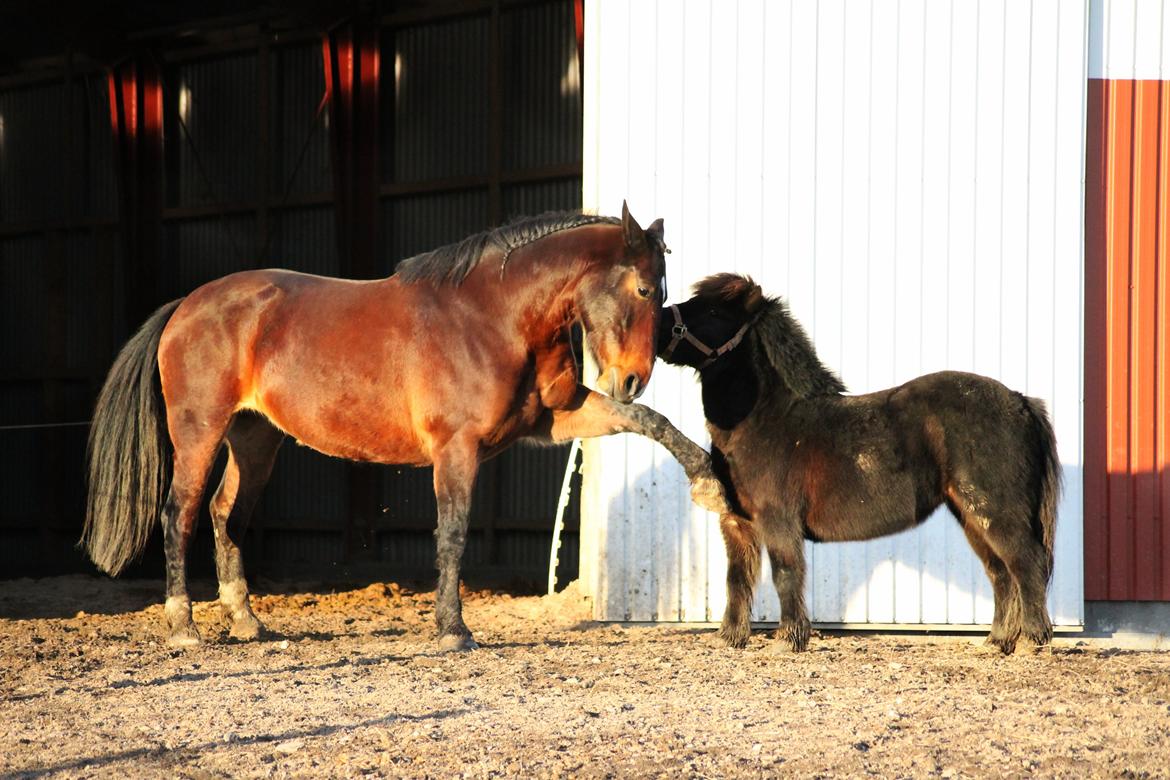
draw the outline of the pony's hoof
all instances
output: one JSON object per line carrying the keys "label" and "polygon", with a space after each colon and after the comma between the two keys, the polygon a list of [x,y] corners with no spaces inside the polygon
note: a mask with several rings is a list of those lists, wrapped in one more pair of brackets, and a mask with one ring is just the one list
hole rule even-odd
{"label": "pony's hoof", "polygon": [[260,621],[253,616],[236,619],[232,622],[229,632],[229,637],[242,641],[250,641],[258,639],[262,634],[264,629]]}
{"label": "pony's hoof", "polygon": [[775,639],[780,643],[787,647],[793,652],[803,652],[807,649],[811,633],[811,626],[807,620],[799,623],[782,624],[777,630]]}
{"label": "pony's hoof", "polygon": [[478,649],[478,645],[470,635],[463,635],[447,634],[439,638],[439,647],[441,652],[464,652]]}
{"label": "pony's hoof", "polygon": [[202,639],[194,627],[188,626],[172,631],[169,636],[167,642],[169,646],[177,648],[188,648],[198,646],[202,644]]}
{"label": "pony's hoof", "polygon": [[1021,635],[1017,644],[1018,649],[1034,652],[1042,652],[1051,649],[1052,636],[1050,631],[1048,632],[1025,632]]}
{"label": "pony's hoof", "polygon": [[731,510],[727,502],[723,486],[719,480],[713,477],[701,476],[692,481],[690,493],[693,502],[705,510],[721,515],[730,514]]}
{"label": "pony's hoof", "polygon": [[985,641],[984,646],[989,649],[998,650],[1001,655],[1011,655],[1015,650],[1017,642],[1017,638],[1003,636],[989,635]]}
{"label": "pony's hoof", "polygon": [[733,626],[723,625],[717,634],[722,642],[729,647],[741,649],[747,646],[751,633],[750,626],[741,626],[737,625]]}

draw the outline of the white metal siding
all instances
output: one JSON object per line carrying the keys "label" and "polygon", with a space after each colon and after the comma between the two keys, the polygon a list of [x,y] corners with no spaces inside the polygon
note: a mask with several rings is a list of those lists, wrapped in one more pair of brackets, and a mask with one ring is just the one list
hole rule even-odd
{"label": "white metal siding", "polygon": [[[641,223],[665,217],[671,300],[689,298],[689,285],[713,271],[750,273],[770,294],[783,294],[812,337],[821,357],[855,393],[881,389],[943,367],[979,372],[1048,402],[1066,476],[1050,601],[1057,624],[1080,624],[1082,617],[1082,231],[1086,2],[926,2],[640,1],[598,0],[586,4],[584,204],[614,214],[625,197]],[[587,442],[581,573],[594,594],[597,619],[718,621],[725,605],[725,555],[715,519],[690,504],[681,470],[663,449],[635,436]],[[915,531],[866,543],[808,545],[808,601],[814,622],[986,624],[992,617],[992,590],[957,524],[944,510]],[[708,441],[694,374],[659,363],[644,400],[705,446]],[[776,621],[779,608],[766,562],[753,617]]]}

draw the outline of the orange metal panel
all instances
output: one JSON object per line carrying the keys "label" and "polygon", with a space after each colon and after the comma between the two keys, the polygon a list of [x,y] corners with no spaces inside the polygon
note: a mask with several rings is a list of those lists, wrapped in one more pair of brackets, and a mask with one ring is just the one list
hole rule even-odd
{"label": "orange metal panel", "polygon": [[1170,268],[1170,82],[1162,81],[1160,85],[1160,123],[1159,130],[1160,152],[1158,172],[1159,182],[1158,249],[1155,272],[1157,284],[1155,326],[1155,345],[1154,399],[1156,420],[1154,477],[1157,499],[1156,508],[1158,521],[1155,525],[1157,558],[1155,563],[1158,579],[1155,599],[1170,601],[1170,493],[1168,459],[1167,419],[1170,415],[1170,394],[1167,390],[1170,378]]}
{"label": "orange metal panel", "polygon": [[1109,81],[1092,79],[1088,82],[1087,103],[1085,219],[1085,334],[1084,505],[1084,586],[1086,599],[1099,600],[1108,598],[1109,547],[1105,452],[1106,448],[1105,401],[1107,305],[1107,262],[1105,217],[1107,159],[1105,142],[1108,124]]}
{"label": "orange metal panel", "polygon": [[1132,187],[1134,82],[1117,80],[1110,85],[1108,105],[1106,203],[1107,294],[1106,411],[1107,430],[1106,451],[1107,497],[1109,517],[1109,598],[1126,599],[1131,592],[1134,557],[1129,476],[1129,298],[1132,209]]}
{"label": "orange metal panel", "polygon": [[1170,366],[1167,281],[1170,253],[1170,83],[1164,81],[1090,80],[1086,157],[1086,313],[1085,524],[1086,599],[1170,600],[1170,493],[1167,489],[1167,418],[1170,414],[1166,375]]}
{"label": "orange metal panel", "polygon": [[1133,579],[1134,599],[1155,599],[1158,580],[1155,527],[1154,441],[1156,417],[1154,405],[1157,241],[1160,105],[1161,84],[1157,81],[1138,81],[1135,87],[1133,171],[1130,310],[1129,443],[1130,487],[1132,502],[1134,561]]}

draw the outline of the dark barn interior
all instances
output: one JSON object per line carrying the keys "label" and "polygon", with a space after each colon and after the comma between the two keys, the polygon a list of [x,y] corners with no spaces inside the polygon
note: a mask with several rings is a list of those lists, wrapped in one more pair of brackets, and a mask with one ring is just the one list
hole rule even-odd
{"label": "dark barn interior", "polygon": [[[0,10],[0,407],[0,578],[96,571],[75,546],[83,523],[86,420],[113,356],[148,312],[212,279],[243,268],[278,267],[351,278],[386,277],[403,258],[521,215],[580,207],[582,114],[578,21],[573,0],[386,1],[347,4],[217,2],[17,3]],[[432,578],[435,509],[430,470],[362,465],[333,460],[287,441],[244,544],[249,574],[277,578]],[[471,578],[543,580],[567,449],[515,448],[483,466],[477,485],[464,572]],[[212,574],[211,532],[205,510],[189,561],[193,576]],[[560,582],[576,577],[578,505],[568,506]],[[162,577],[161,534],[129,576]]]}

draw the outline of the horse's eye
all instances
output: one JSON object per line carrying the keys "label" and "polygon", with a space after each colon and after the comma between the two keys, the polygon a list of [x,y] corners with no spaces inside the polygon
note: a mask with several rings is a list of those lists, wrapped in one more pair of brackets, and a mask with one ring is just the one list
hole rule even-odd
{"label": "horse's eye", "polygon": [[637,293],[640,297],[645,299],[650,297],[651,292],[648,288],[640,285],[637,289]]}

